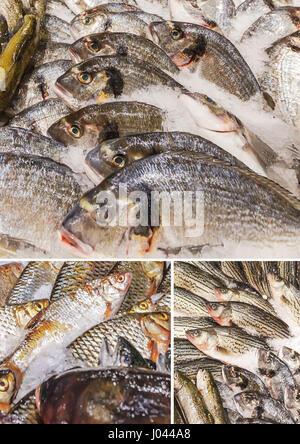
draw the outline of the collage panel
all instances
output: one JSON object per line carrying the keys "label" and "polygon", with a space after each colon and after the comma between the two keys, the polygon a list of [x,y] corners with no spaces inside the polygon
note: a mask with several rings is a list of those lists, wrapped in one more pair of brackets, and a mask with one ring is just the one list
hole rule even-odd
{"label": "collage panel", "polygon": [[0,263],[0,424],[153,424],[171,424],[171,268],[168,262],[47,262],[37,261],[16,263]]}
{"label": "collage panel", "polygon": [[300,385],[300,262],[202,262],[175,262],[174,299],[174,424],[298,424],[300,420],[300,405],[299,401]]}

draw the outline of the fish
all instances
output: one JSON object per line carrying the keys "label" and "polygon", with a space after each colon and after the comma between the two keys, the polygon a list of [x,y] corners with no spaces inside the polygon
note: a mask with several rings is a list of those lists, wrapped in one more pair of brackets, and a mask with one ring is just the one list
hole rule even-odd
{"label": "fish", "polygon": [[58,99],[48,99],[37,104],[23,111],[12,118],[9,123],[9,126],[21,128],[36,132],[43,135],[47,136],[47,132],[49,128],[53,124],[60,118],[68,114],[70,110],[67,106]]}
{"label": "fish", "polygon": [[288,324],[294,323],[299,326],[300,322],[300,291],[293,285],[282,279],[281,277],[271,273],[269,273],[268,278],[271,288],[273,298],[275,302],[285,314],[288,318],[286,320]]}
{"label": "fish", "polygon": [[285,346],[283,346],[280,351],[280,355],[279,356],[284,363],[288,366],[294,377],[300,370],[300,354],[293,350]]}
{"label": "fish", "polygon": [[76,165],[73,166],[70,157],[70,153],[67,147],[52,139],[32,131],[20,128],[8,126],[0,128],[0,136],[1,142],[0,147],[0,151],[3,152],[15,154],[21,154],[46,157],[55,161],[55,162],[69,164],[76,171]]}
{"label": "fish", "polygon": [[271,11],[275,10],[276,7],[273,1],[274,0],[244,0],[236,9],[236,18],[238,19],[242,17],[242,14],[247,14],[251,15],[251,22],[253,23],[261,17]]}
{"label": "fish", "polygon": [[99,367],[117,367],[138,368],[155,369],[152,361],[144,359],[140,352],[128,341],[124,337],[119,337],[117,343],[115,347],[111,347],[109,343],[105,337],[104,341],[103,341],[100,353],[99,360]]}
{"label": "fish", "polygon": [[19,26],[22,21],[23,17],[23,8],[22,1],[20,0],[4,0],[1,2],[0,9],[0,14],[5,17],[5,18],[7,22],[9,33],[11,33],[15,32],[17,27]]}
{"label": "fish", "polygon": [[165,265],[164,271],[164,275],[162,280],[158,288],[158,293],[163,293],[164,295],[163,299],[166,298],[166,299],[170,296],[172,289],[172,269],[171,264],[166,262]]}
{"label": "fish", "polygon": [[141,131],[146,132],[159,131],[163,130],[165,115],[159,108],[139,102],[119,102],[117,103],[109,103],[102,105],[94,105],[84,108],[77,112],[71,113],[65,113],[64,117],[55,121],[48,131],[48,135],[59,142],[71,147],[78,147],[86,150],[95,148],[101,142],[108,139],[134,133]]}
{"label": "fish", "polygon": [[291,414],[291,415],[293,419],[296,424],[299,424],[300,420],[300,390],[298,387],[294,388],[287,386],[285,390],[285,406]]}
{"label": "fish", "polygon": [[1,362],[10,355],[10,354],[22,339],[22,334],[24,334],[26,328],[34,318],[35,318],[49,306],[49,299],[42,299],[20,305],[6,305],[0,308],[0,329],[1,337],[3,340],[0,347],[0,360]]}
{"label": "fish", "polygon": [[38,299],[37,295],[43,294],[44,299],[50,299],[52,288],[63,264],[63,262],[50,261],[52,262],[44,261],[32,261],[27,264],[11,292],[9,294],[6,300],[6,303],[11,306],[12,305],[24,304],[32,302]]}
{"label": "fish", "polygon": [[226,412],[223,406],[223,403],[216,383],[210,372],[207,370],[201,369],[198,371],[196,385],[197,383],[197,388],[200,393],[205,404],[208,409],[214,420],[214,424],[228,424],[229,420]]}
{"label": "fish", "polygon": [[169,5],[170,15],[172,20],[180,20],[188,23],[192,23],[203,26],[216,31],[221,33],[221,31],[216,22],[212,20],[206,16],[201,8],[196,6],[195,2],[184,0],[170,0]]}
{"label": "fish", "polygon": [[148,89],[153,86],[167,88],[174,91],[180,92],[184,92],[185,88],[163,71],[147,62],[137,58],[117,55],[117,56],[106,55],[89,59],[74,66],[63,75],[57,79],[54,90],[57,96],[68,106],[74,110],[78,110],[84,107],[95,104],[102,104],[115,99],[121,99],[141,89]]}
{"label": "fish", "polygon": [[207,301],[201,297],[186,290],[181,288],[175,288],[174,295],[175,295],[174,304],[174,310],[177,315],[196,317],[194,316],[205,317],[209,317],[209,314],[206,303]]}
{"label": "fish", "polygon": [[114,13],[110,12],[102,12],[93,17],[84,17],[79,16],[75,17],[71,23],[70,30],[72,35],[76,40],[89,34],[104,32],[125,32],[141,36],[147,38],[149,37],[148,25],[140,18],[129,12]]}
{"label": "fish", "polygon": [[299,30],[300,22],[300,7],[287,6],[285,7],[281,7],[271,11],[257,19],[245,32],[242,37],[241,42],[250,41],[250,39],[254,39],[257,44],[261,38],[262,42],[262,46],[266,47],[272,44],[276,41],[285,37],[286,37]]}
{"label": "fish", "polygon": [[279,401],[284,402],[285,398],[285,391],[286,387],[290,387],[293,391],[295,388],[295,382],[292,374],[290,370],[283,361],[280,360],[275,354],[270,351],[264,350],[260,350],[258,354],[258,369],[260,377],[268,388],[273,398]]}
{"label": "fish", "polygon": [[4,16],[0,15],[0,54],[2,53],[9,40],[9,34],[7,22]]}
{"label": "fish", "polygon": [[273,316],[278,316],[275,310],[268,300],[265,299],[260,295],[245,290],[222,288],[215,288],[215,294],[217,298],[220,302],[234,302],[252,305],[268,313]]}
{"label": "fish", "polygon": [[[282,119],[287,123],[295,128],[300,129],[300,121],[299,90],[297,80],[300,74],[300,33],[299,31],[275,43],[272,47],[266,50],[269,57],[266,68],[260,82],[262,89],[270,94],[273,99],[276,106],[276,110]],[[300,28],[300,13],[299,15],[299,30]]]}
{"label": "fish", "polygon": [[37,257],[41,258],[46,257],[47,254],[45,250],[38,249],[32,244],[22,239],[17,239],[5,234],[0,234],[0,257],[9,257],[11,258],[16,257],[20,258],[21,256],[26,257],[30,256],[31,257]]}
{"label": "fish", "polygon": [[249,418],[257,419],[270,420],[280,424],[294,424],[294,422],[288,411],[284,408],[280,402],[275,400],[270,397],[260,394],[256,392],[243,392],[243,393],[235,395],[235,404],[237,409],[240,414]]}
{"label": "fish", "polygon": [[131,282],[132,277],[131,273],[121,273],[90,282],[83,287],[79,288],[75,294],[67,295],[64,298],[52,303],[35,324],[30,329],[23,341],[10,357],[3,362],[0,367],[0,380],[3,384],[4,388],[0,396],[0,408],[4,413],[8,411],[12,402],[15,398],[21,387],[24,375],[28,370],[32,361],[38,357],[40,352],[54,343],[60,343],[62,347],[67,346],[80,334],[80,329],[84,328],[71,321],[73,318],[80,319],[85,319],[86,327],[91,327],[97,323],[110,319],[116,315],[127,292]]}
{"label": "fish", "polygon": [[186,419],[189,424],[213,424],[214,420],[212,416],[208,410],[200,394],[195,385],[179,371],[175,371],[174,376],[175,394],[178,401],[183,411],[184,415]]}
{"label": "fish", "polygon": [[242,330],[236,327],[212,327],[193,329],[187,329],[186,334],[187,339],[201,351],[203,351],[208,357],[221,360],[221,361],[235,365],[240,365],[243,359],[249,355],[252,359],[256,357],[259,350],[264,349],[268,350],[268,347],[265,341],[257,337],[251,336],[246,333]]}
{"label": "fish", "polygon": [[267,273],[274,270],[274,266],[276,269],[276,265],[274,263],[260,262],[254,262],[244,261],[243,266],[245,273],[246,277],[248,281],[252,287],[256,288],[259,293],[267,298],[271,298],[271,291],[269,283],[267,277]]}
{"label": "fish", "polygon": [[206,355],[199,350],[190,343],[187,339],[183,339],[175,338],[174,343],[174,358],[176,365],[184,363],[190,363],[191,361],[195,361],[201,359],[205,359]]}
{"label": "fish", "polygon": [[2,231],[13,237],[24,239],[39,248],[49,251],[57,245],[57,231],[61,222],[82,192],[80,187],[69,168],[52,160],[35,156],[17,155],[9,153],[0,153],[0,191],[1,197],[0,218]]}
{"label": "fish", "polygon": [[227,32],[227,31],[231,24],[232,19],[236,16],[236,9],[235,4],[233,0],[211,0],[203,3],[201,7],[203,11],[207,16],[215,21],[219,26],[223,32]]}
{"label": "fish", "polygon": [[243,270],[241,263],[237,262],[222,261],[221,264],[221,269],[224,274],[236,280],[241,282],[245,282],[246,281],[246,277]]}
{"label": "fish", "polygon": [[24,25],[16,32],[7,45],[0,57],[1,84],[0,99],[0,111],[4,111],[7,106],[14,95],[26,69],[38,45],[39,31],[39,22],[34,14],[24,16]]}
{"label": "fish", "polygon": [[5,304],[8,296],[11,290],[13,289],[22,273],[24,269],[24,265],[21,263],[14,262],[0,265],[0,307],[3,307]]}
{"label": "fish", "polygon": [[223,364],[219,361],[205,357],[187,362],[179,363],[175,364],[175,369],[179,371],[192,381],[194,383],[196,383],[196,379],[199,369],[203,369],[207,370],[216,378],[222,378],[222,368]]}
{"label": "fish", "polygon": [[116,263],[114,262],[92,261],[68,261],[61,264],[61,267],[52,286],[52,292],[51,290],[50,300],[54,302],[63,298],[68,295],[69,296],[74,295],[80,288],[97,279],[103,278],[110,274]]}
{"label": "fish", "polygon": [[234,366],[224,365],[222,369],[222,374],[225,384],[232,390],[233,394],[241,393],[247,391],[258,392],[262,394],[268,395],[267,389],[261,379],[253,373],[245,369]]}
{"label": "fish", "polygon": [[47,0],[22,0],[25,11],[33,11],[37,14],[40,19],[43,19],[46,9],[46,6]]}
{"label": "fish", "polygon": [[62,18],[64,18],[66,22],[71,22],[75,15],[69,7],[65,4],[63,0],[48,0],[46,6],[46,14],[49,15],[57,15]]}
{"label": "fish", "polygon": [[50,63],[59,60],[71,60],[71,56],[69,52],[70,45],[66,43],[52,42],[45,43],[45,42],[39,45],[33,58],[31,64],[36,68],[47,63]]}
{"label": "fish", "polygon": [[93,150],[88,153],[85,160],[86,166],[89,170],[89,177],[94,177],[94,182],[99,183],[107,177],[139,159],[148,157],[154,154],[159,154],[168,151],[177,152],[181,150],[207,154],[220,160],[223,160],[234,165],[245,168],[246,166],[235,157],[213,143],[199,136],[193,134],[177,132],[159,132],[153,133],[136,134],[116,139],[107,140],[103,142]]}
{"label": "fish", "polygon": [[137,35],[126,33],[118,33],[102,32],[104,33],[93,34],[83,37],[71,45],[69,49],[70,54],[75,63],[79,63],[83,61],[97,56],[112,55],[114,56],[121,55],[138,58],[150,63],[160,69],[170,73],[175,74],[179,72],[179,70],[175,64],[162,49],[151,41],[143,37]]}
{"label": "fish", "polygon": [[40,425],[42,422],[37,409],[36,402],[35,392],[33,391],[28,394],[17,403],[13,405],[10,415],[14,418],[13,421],[19,424]]}
{"label": "fish", "polygon": [[199,75],[230,94],[237,96],[241,101],[246,101],[260,92],[260,87],[254,75],[244,59],[235,46],[223,36],[213,30],[200,26],[192,24],[179,22],[155,22],[150,25],[153,41],[160,46],[168,54],[178,67],[183,68],[196,63]]}
{"label": "fish", "polygon": [[[106,368],[108,369],[72,370],[66,373],[49,379],[38,388],[36,394],[39,414],[45,424],[170,424],[170,399],[171,387],[169,375],[144,369],[118,368]],[[74,394],[76,394],[77,402],[74,403]],[[62,409],[62,405],[70,407]]]}
{"label": "fish", "polygon": [[41,34],[41,42],[63,43],[72,44],[74,41],[70,31],[70,24],[64,20],[56,16],[50,15],[45,15],[43,22],[43,26]]}
{"label": "fish", "polygon": [[191,329],[201,329],[213,327],[213,326],[217,324],[210,318],[201,317],[201,318],[196,316],[194,317],[188,316],[184,317],[183,316],[179,317],[175,317],[174,320],[174,337],[180,339],[186,339],[186,332]]}
{"label": "fish", "polygon": [[123,303],[122,302],[121,310],[129,310],[133,304],[143,301],[146,298],[150,298],[152,295],[157,293],[159,285],[162,281],[164,269],[164,263],[156,261],[140,262],[128,262],[124,261],[116,264],[113,269],[114,273],[129,271],[131,272],[133,277],[130,288]]}
{"label": "fish", "polygon": [[[70,9],[75,14],[80,14],[81,12],[85,12],[85,11],[98,6],[107,4],[107,0],[63,0],[64,2]],[[114,3],[125,3],[128,5],[138,6],[135,0],[114,0]]]}
{"label": "fish", "polygon": [[186,424],[186,421],[184,417],[180,407],[176,399],[174,402],[174,424],[178,424],[176,425],[183,424],[181,425]]}
{"label": "fish", "polygon": [[[141,256],[155,249],[159,238],[159,249],[166,252],[170,249],[186,247],[222,244],[228,241],[235,242],[246,241],[257,242],[261,244],[276,243],[284,240],[287,245],[295,245],[299,230],[299,201],[286,191],[273,182],[256,174],[216,160],[207,156],[187,153],[163,153],[135,162],[107,179],[86,194],[73,208],[62,224],[62,234],[73,246],[86,254],[92,251],[108,251],[110,255],[119,252],[123,247],[127,252],[134,247]],[[201,210],[202,229],[196,228],[191,237],[186,235],[186,227],[183,222],[181,227],[161,227],[157,220],[155,227],[142,227],[143,237],[136,226],[133,234],[129,226],[120,226],[114,215],[105,220],[100,215],[100,226],[94,216],[99,210],[99,203],[107,192],[116,199],[117,209],[119,204],[118,191],[120,183],[127,183],[127,193],[140,190],[146,193],[168,191],[184,191],[205,193],[206,199],[204,203],[204,230]],[[239,221],[239,231],[233,230],[228,222],[234,213]],[[222,185],[215,194],[215,177]],[[131,235],[125,246],[124,236],[128,235],[130,230]],[[128,198],[122,208],[125,214],[128,203]],[[237,201],[236,189],[240,190]],[[131,209],[133,213],[136,203]],[[197,219],[193,221],[195,227]],[[136,232],[140,236],[133,236]]]}
{"label": "fish", "polygon": [[[182,288],[203,298],[207,300],[215,300],[215,294],[214,289],[220,284],[220,280],[214,276],[203,271],[186,262],[177,262],[175,268],[175,276],[174,278],[175,286]],[[205,312],[208,311],[206,307]]]}
{"label": "fish", "polygon": [[290,337],[290,332],[288,326],[280,319],[252,305],[236,302],[216,303],[207,301],[206,306],[209,313],[212,317],[219,325],[228,327],[235,326],[239,327],[246,331],[247,333],[261,337],[277,339],[284,339]]}
{"label": "fish", "polygon": [[60,76],[64,73],[71,67],[73,63],[67,60],[55,60],[57,61],[47,63],[40,66],[23,78],[23,79],[15,96],[12,100],[9,106],[9,112],[14,115],[18,114],[23,111],[45,100],[52,98],[56,98],[56,94],[54,92],[54,86],[57,79]]}
{"label": "fish", "polygon": [[166,313],[156,313],[152,314],[131,314],[100,324],[86,332],[75,340],[69,347],[74,358],[83,362],[90,367],[97,367],[99,355],[102,343],[105,337],[113,347],[116,346],[119,337],[123,335],[142,355],[146,359],[157,360],[160,352],[162,351],[166,352],[169,346],[171,338],[170,325],[170,316]]}

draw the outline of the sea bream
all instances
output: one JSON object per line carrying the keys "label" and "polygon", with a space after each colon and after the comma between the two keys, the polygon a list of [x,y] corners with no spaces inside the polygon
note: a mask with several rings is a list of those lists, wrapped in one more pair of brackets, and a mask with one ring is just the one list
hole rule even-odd
{"label": "sea bream", "polygon": [[247,101],[261,91],[258,83],[251,70],[242,56],[232,43],[223,36],[212,30],[192,24],[179,22],[153,22],[150,27],[154,42],[161,46],[172,59],[178,67],[183,68],[196,63],[198,67],[199,75],[208,81],[213,83],[228,93],[236,96],[243,101]]}
{"label": "sea bream", "polygon": [[[108,178],[95,188],[84,195],[64,221],[62,228],[63,238],[82,252],[89,253],[93,250],[113,254],[125,248],[127,252],[132,248],[138,249],[139,254],[144,254],[156,248],[167,251],[176,248],[222,244],[227,241],[235,242],[246,241],[257,242],[261,244],[275,243],[283,241],[287,244],[297,242],[300,224],[299,219],[299,201],[273,182],[247,170],[236,167],[207,156],[192,153],[164,153],[140,160]],[[197,225],[197,219],[192,220],[193,236],[187,235],[187,227],[162,226],[164,214],[160,212],[156,227],[149,224],[142,230],[129,225],[120,226],[112,214],[103,214],[103,206],[99,205],[103,193],[111,193],[121,214],[130,216],[127,220],[132,220],[131,211],[135,214],[137,202],[131,199],[131,192],[141,190],[149,196],[152,191],[181,191],[200,192],[203,197],[204,227]],[[121,183],[127,183],[127,194],[125,200],[120,201],[118,195]],[[232,230],[232,224],[227,221],[232,219],[232,214],[236,214],[237,218],[236,230]],[[203,222],[203,211],[200,211],[199,216]],[[171,209],[173,212],[175,207],[173,202]],[[110,225],[112,216],[114,226]],[[125,234],[130,237],[124,241]]]}
{"label": "sea bream", "polygon": [[41,351],[53,344],[61,344],[61,347],[67,347],[79,334],[83,333],[82,329],[110,319],[116,315],[131,283],[132,273],[121,273],[116,275],[111,275],[103,279],[93,281],[78,289],[75,294],[67,295],[62,299],[52,303],[30,330],[21,344],[15,351],[0,367],[0,379],[1,383],[0,398],[0,410],[7,412],[21,387],[24,375],[34,359],[38,358]]}

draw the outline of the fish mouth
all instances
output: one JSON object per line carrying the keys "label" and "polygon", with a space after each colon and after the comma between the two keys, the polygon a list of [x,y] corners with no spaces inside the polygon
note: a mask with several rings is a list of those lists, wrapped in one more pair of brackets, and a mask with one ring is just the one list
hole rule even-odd
{"label": "fish mouth", "polygon": [[88,162],[86,159],[84,163],[84,168],[85,172],[88,177],[95,185],[99,185],[105,178],[97,172],[97,170],[92,167]]}
{"label": "fish mouth", "polygon": [[82,59],[76,51],[71,47],[69,49],[69,54],[71,55],[72,59],[76,64],[81,62],[82,60]]}
{"label": "fish mouth", "polygon": [[60,229],[60,238],[61,242],[67,245],[73,250],[77,253],[81,253],[83,256],[87,256],[93,253],[93,248],[90,246],[86,244],[81,241],[74,235],[62,226]]}
{"label": "fish mouth", "polygon": [[79,109],[78,108],[78,106],[71,92],[68,90],[57,81],[54,86],[53,90],[57,97],[63,101],[66,105],[75,110]]}

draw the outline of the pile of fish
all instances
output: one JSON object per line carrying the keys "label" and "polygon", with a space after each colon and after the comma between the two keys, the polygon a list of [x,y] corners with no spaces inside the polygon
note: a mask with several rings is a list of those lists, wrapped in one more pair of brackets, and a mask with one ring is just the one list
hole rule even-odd
{"label": "pile of fish", "polygon": [[[299,57],[299,7],[289,0],[247,0],[239,6],[233,0],[205,1],[167,0],[113,0],[110,4],[103,0],[4,0],[0,6],[0,114],[0,251],[3,256],[42,257],[117,257],[214,255],[214,248],[220,249],[222,257],[242,243],[272,248],[283,241],[288,249],[300,245],[300,206],[297,180],[300,118]],[[160,196],[171,191],[178,194],[202,192],[203,205],[195,220],[204,226],[196,235],[189,236],[195,219],[186,209],[181,211],[185,218],[179,225],[165,223],[165,218],[178,213],[178,198],[172,196],[168,210],[159,205]],[[246,49],[260,44],[267,62],[263,72],[255,72]],[[257,132],[247,121],[248,115],[254,115],[258,126],[266,115],[272,127]],[[142,220],[135,217],[141,210],[141,200],[135,197],[144,192],[148,216]],[[282,137],[287,134],[288,146],[279,146],[274,127]],[[247,28],[238,39],[235,32],[237,22]],[[127,195],[120,194],[121,185],[127,185]],[[264,136],[271,133],[274,141],[264,140]],[[158,218],[152,217],[158,203]],[[247,110],[246,116],[238,113],[239,109]],[[105,195],[111,199],[105,208]]]}
{"label": "pile of fish", "polygon": [[170,344],[171,340],[170,314],[171,272],[169,264],[161,262],[29,262],[22,271],[24,264],[4,264],[0,266],[1,299],[0,312],[0,424],[169,424],[171,420]]}
{"label": "pile of fish", "polygon": [[175,340],[174,348],[175,362],[175,423],[182,424],[300,424],[300,344],[299,340],[300,324],[300,262],[175,262],[175,297],[174,302],[175,318],[174,322]]}

